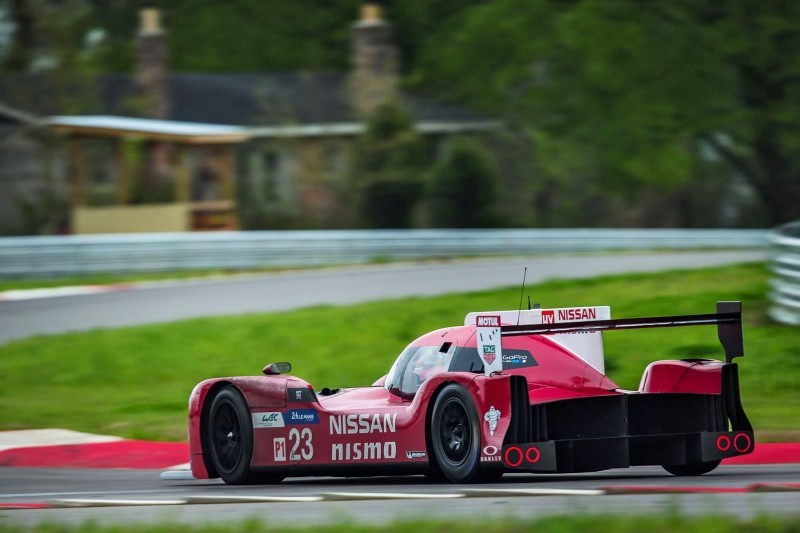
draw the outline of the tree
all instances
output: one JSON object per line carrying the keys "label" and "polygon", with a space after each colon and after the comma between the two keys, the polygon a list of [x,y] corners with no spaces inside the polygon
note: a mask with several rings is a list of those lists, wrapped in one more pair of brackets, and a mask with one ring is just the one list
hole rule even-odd
{"label": "tree", "polygon": [[499,0],[465,10],[456,31],[432,37],[416,67],[416,80],[455,101],[500,112],[540,137],[546,149],[539,154],[544,165],[570,158],[582,162],[586,174],[595,173],[605,186],[628,193],[650,183],[673,190],[690,179],[699,157],[724,162],[731,177],[740,176],[757,192],[772,225],[800,217],[800,75],[795,58],[800,54],[800,4],[792,0],[750,0],[647,2],[632,0],[565,2],[558,0]]}
{"label": "tree", "polygon": [[363,222],[369,227],[388,228],[410,227],[412,223],[412,211],[423,190],[422,174],[427,164],[424,145],[420,137],[414,130],[412,117],[408,112],[394,103],[387,102],[379,106],[367,119],[367,130],[357,143],[354,168],[355,194]]}
{"label": "tree", "polygon": [[452,138],[446,145],[443,158],[433,167],[431,185],[431,220],[435,226],[463,228],[486,227],[497,225],[498,217],[494,210],[499,176],[497,165],[491,153],[471,138]]}
{"label": "tree", "polygon": [[15,30],[12,36],[9,50],[5,62],[6,68],[13,71],[18,71],[27,68],[32,56],[35,43],[35,14],[32,6],[30,0],[11,0],[8,4],[8,14],[15,26]]}

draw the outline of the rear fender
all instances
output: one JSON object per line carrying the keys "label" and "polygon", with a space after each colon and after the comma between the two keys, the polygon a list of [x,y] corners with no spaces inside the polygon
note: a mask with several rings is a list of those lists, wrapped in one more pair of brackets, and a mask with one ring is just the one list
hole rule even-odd
{"label": "rear fender", "polygon": [[449,372],[439,374],[425,381],[415,397],[414,403],[418,402],[422,405],[427,405],[426,422],[426,435],[429,439],[430,419],[436,397],[441,389],[449,383],[456,383],[467,389],[475,404],[481,429],[481,462],[499,460],[504,436],[509,427],[511,408],[510,383],[511,375],[497,375],[489,377],[472,373]]}
{"label": "rear fender", "polygon": [[497,375],[488,377],[480,375],[471,383],[469,390],[475,402],[481,427],[481,464],[496,462],[500,464],[503,441],[511,422],[511,375]]}
{"label": "rear fender", "polygon": [[710,394],[721,394],[722,386],[722,368],[726,364],[720,361],[703,359],[704,360],[674,360],[658,361],[650,364],[644,371],[639,388],[639,392],[648,393],[687,393]]}

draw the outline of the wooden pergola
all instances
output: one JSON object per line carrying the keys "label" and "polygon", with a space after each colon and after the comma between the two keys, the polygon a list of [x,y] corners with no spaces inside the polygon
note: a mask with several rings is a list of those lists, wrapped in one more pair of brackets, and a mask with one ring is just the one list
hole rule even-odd
{"label": "wooden pergola", "polygon": [[[68,136],[70,171],[70,196],[73,218],[73,233],[86,233],[142,231],[177,231],[199,229],[210,229],[197,222],[197,213],[216,213],[218,218],[227,222],[218,226],[228,229],[236,227],[236,145],[250,139],[249,133],[241,127],[172,121],[110,116],[60,116],[49,119],[49,127]],[[149,147],[168,146],[174,152],[175,165],[169,169],[174,186],[174,201],[151,206],[131,203],[131,192],[136,181],[145,179],[141,172],[136,174],[126,153],[126,143],[132,139],[145,142]],[[90,206],[87,152],[84,147],[88,140],[110,139],[114,146],[115,201],[113,206]],[[218,198],[193,198],[193,174],[191,153],[199,147],[215,150],[215,161],[219,179]],[[163,224],[163,229],[153,222],[155,213],[168,213],[172,222]]]}

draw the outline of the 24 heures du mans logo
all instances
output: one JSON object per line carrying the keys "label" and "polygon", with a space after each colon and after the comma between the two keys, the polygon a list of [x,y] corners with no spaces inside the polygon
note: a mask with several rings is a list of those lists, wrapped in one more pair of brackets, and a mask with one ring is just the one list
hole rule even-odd
{"label": "24 heures du mans logo", "polygon": [[319,424],[319,417],[317,411],[313,409],[294,409],[286,412],[284,416],[285,422],[287,424]]}

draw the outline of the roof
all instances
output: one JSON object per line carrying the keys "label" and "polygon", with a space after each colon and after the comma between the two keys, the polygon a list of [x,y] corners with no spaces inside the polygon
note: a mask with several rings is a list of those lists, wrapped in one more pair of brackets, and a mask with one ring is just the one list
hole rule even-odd
{"label": "roof", "polygon": [[[275,136],[336,135],[358,134],[364,129],[346,95],[347,74],[330,72],[309,73],[201,74],[172,74],[168,75],[169,121],[251,127],[255,135],[264,137]],[[0,76],[0,101],[33,114],[43,115],[100,115],[137,116],[135,83],[132,75],[101,75],[89,81],[66,81],[44,74],[16,74]],[[450,132],[496,127],[497,123],[463,109],[404,94],[402,99],[416,119],[419,131],[426,133]]]}
{"label": "roof", "polygon": [[35,125],[38,121],[37,117],[29,113],[12,107],[0,102],[0,123],[5,122],[20,123],[30,125]]}
{"label": "roof", "polygon": [[84,116],[58,116],[50,118],[47,123],[56,131],[118,137],[128,135],[133,136],[142,135],[150,139],[166,141],[177,141],[194,144],[205,144],[236,143],[247,139],[251,136],[241,127],[199,123],[110,116],[82,115]]}

